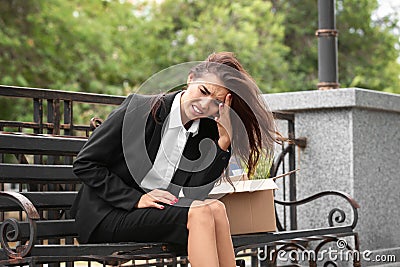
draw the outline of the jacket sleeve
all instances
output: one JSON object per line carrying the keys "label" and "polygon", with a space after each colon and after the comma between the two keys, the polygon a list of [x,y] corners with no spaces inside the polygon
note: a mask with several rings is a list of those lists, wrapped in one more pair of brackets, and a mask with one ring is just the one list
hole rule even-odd
{"label": "jacket sleeve", "polygon": [[217,149],[216,156],[211,164],[206,168],[198,172],[194,172],[189,178],[188,181],[183,189],[184,196],[190,199],[204,200],[208,195],[226,168],[228,166],[231,154],[230,152],[231,148],[227,151],[222,150],[216,143]]}
{"label": "jacket sleeve", "polygon": [[[111,171],[109,167],[116,159],[124,161],[122,149],[122,127],[125,113],[130,101],[131,95],[116,109],[109,116],[92,134],[78,155],[73,165],[73,170],[75,174],[82,182],[93,190],[97,196],[114,207],[126,210],[132,210],[143,194],[138,188],[128,185],[130,177],[122,177]],[[118,166],[125,166],[125,162],[117,162]]]}

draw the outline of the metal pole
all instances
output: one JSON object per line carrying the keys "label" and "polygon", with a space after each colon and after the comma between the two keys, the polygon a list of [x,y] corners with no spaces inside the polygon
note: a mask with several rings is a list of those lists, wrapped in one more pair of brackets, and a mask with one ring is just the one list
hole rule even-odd
{"label": "metal pole", "polygon": [[318,0],[318,29],[315,34],[318,38],[318,72],[319,82],[317,86],[319,90],[334,89],[339,88],[338,77],[338,50],[337,41],[338,31],[336,30],[335,11],[335,0]]}
{"label": "metal pole", "polygon": [[[290,184],[289,193],[289,197],[290,201],[296,201],[297,199],[296,177],[296,173],[292,173],[289,177],[289,186]],[[290,206],[290,229],[293,230],[297,230],[297,211],[296,206]],[[295,148],[296,148],[295,144],[290,144],[291,150],[290,148],[289,157],[289,170],[294,170],[296,169],[295,160]],[[293,140],[295,140],[295,124],[294,120],[290,120],[289,122],[288,120],[288,126],[289,138]]]}

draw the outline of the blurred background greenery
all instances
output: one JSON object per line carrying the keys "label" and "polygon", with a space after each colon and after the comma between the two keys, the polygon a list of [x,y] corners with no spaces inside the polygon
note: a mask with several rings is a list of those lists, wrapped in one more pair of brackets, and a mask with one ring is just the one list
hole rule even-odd
{"label": "blurred background greenery", "polygon": [[[173,64],[205,59],[208,54],[217,51],[233,51],[253,76],[263,92],[268,93],[317,89],[317,39],[314,34],[318,27],[317,0],[243,0],[233,2],[229,0],[169,0],[157,1],[89,0],[81,1],[50,0],[0,0],[0,84],[121,95],[127,95],[153,74]],[[336,0],[337,26],[339,33],[339,81],[342,87],[358,87],[389,92],[400,93],[399,34],[397,17],[392,14],[374,18],[373,14],[379,6],[377,0]],[[10,114],[15,105],[7,106],[7,100],[0,99],[1,112]]]}

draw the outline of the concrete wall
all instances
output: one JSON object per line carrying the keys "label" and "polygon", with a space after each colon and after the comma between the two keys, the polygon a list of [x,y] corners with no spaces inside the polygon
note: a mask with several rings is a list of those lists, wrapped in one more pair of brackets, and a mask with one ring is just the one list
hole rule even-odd
{"label": "concrete wall", "polygon": [[[297,166],[301,169],[297,175],[297,194],[299,199],[324,190],[338,190],[349,193],[360,204],[359,215],[359,221],[356,230],[360,234],[361,250],[370,250],[388,254],[395,253],[400,264],[400,230],[399,226],[400,218],[400,95],[391,94],[354,88],[323,91],[312,91],[264,95],[272,110],[291,112],[295,114],[295,129],[296,137],[307,137],[307,148],[299,150]],[[332,207],[344,204],[332,198],[327,198],[312,205],[305,206],[298,209],[298,223],[300,228],[327,226],[327,215]],[[349,209],[345,209],[346,213],[351,214]]]}

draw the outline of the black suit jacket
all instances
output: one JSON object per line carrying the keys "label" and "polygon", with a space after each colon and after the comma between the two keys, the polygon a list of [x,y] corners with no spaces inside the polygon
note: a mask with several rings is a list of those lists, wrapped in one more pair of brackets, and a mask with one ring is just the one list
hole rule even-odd
{"label": "black suit jacket", "polygon": [[[145,192],[139,185],[140,181],[150,168],[156,157],[161,140],[162,129],[166,124],[176,92],[163,96],[163,103],[156,112],[157,122],[148,110],[154,97],[131,94],[92,134],[74,162],[73,170],[75,174],[83,183],[78,195],[71,209],[71,215],[76,219],[80,242],[86,243],[96,227],[107,214],[114,209],[119,209],[131,211]],[[201,118],[198,133],[195,137],[190,134],[181,158],[189,160],[185,163],[182,159],[172,179],[173,184],[167,189],[177,197],[182,185],[185,197],[192,199],[204,199],[227,166],[230,158],[230,153],[220,149],[217,143],[219,136],[216,121]],[[204,154],[212,155],[212,159],[205,167],[201,166]],[[213,142],[201,142],[206,139]],[[147,109],[147,113],[142,112]]]}

